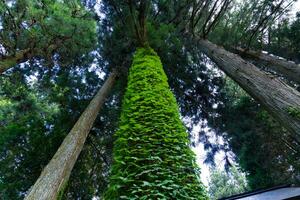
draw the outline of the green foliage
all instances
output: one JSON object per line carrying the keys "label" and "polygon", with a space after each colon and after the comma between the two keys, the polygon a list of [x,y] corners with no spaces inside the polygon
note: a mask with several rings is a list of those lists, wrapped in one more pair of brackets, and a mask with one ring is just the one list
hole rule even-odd
{"label": "green foliage", "polygon": [[[150,46],[160,50],[161,51],[165,51],[172,45],[174,49],[179,49],[181,44],[181,42],[179,38],[174,36],[173,34],[176,30],[172,24],[166,25],[168,24],[156,24],[148,23],[147,26],[147,34]],[[167,39],[170,46],[169,45],[167,46],[165,42],[166,38]]]}
{"label": "green foliage", "polygon": [[288,113],[292,116],[296,118],[300,119],[300,108],[293,107],[289,107],[288,109]]}
{"label": "green foliage", "polygon": [[[11,199],[18,200],[24,199],[25,192],[35,183],[43,168],[49,161],[56,151],[66,135],[71,129],[86,106],[95,93],[103,83],[93,70],[89,71],[87,67],[80,68],[71,66],[59,69],[51,68],[51,73],[47,73],[47,70],[43,69],[39,72],[38,81],[33,84],[26,83],[26,76],[24,71],[18,72],[18,67],[14,68],[15,73],[4,75],[1,76],[0,88],[0,99],[5,99],[9,104],[5,103],[6,107],[0,107],[0,116],[3,112],[4,121],[0,120],[0,169],[0,199],[9,200]],[[108,101],[105,107],[96,121],[90,135],[93,135],[93,143],[88,139],[72,173],[70,180],[66,188],[63,199],[92,199],[95,195],[100,196],[107,184],[107,175],[109,168],[111,157],[112,141],[111,137],[115,129],[118,117],[118,112],[120,109],[118,97],[119,91],[116,91],[114,95]],[[27,71],[34,73],[35,68],[33,67]],[[83,63],[76,63],[80,65],[85,66]]]}
{"label": "green foliage", "polygon": [[28,50],[25,60],[22,57],[21,61],[26,61],[26,59],[34,57],[37,58],[41,58],[50,62],[54,60],[59,61],[61,65],[71,62],[75,58],[88,53],[95,47],[96,41],[96,24],[90,13],[85,10],[77,0],[66,1],[48,0],[41,1],[37,0],[24,0],[20,1],[13,1],[9,3],[5,1],[1,1],[0,6],[1,10],[0,15],[1,30],[0,34],[1,38],[1,49],[3,46],[3,53],[1,50],[1,58],[14,57],[19,50]]}
{"label": "green foliage", "polygon": [[59,191],[58,190],[57,199],[55,200],[63,200],[63,196],[67,187],[68,183],[69,182],[64,182],[63,185]]}
{"label": "green foliage", "polygon": [[[24,90],[17,92],[19,87],[13,73],[7,73],[12,84],[3,86],[5,90],[0,96],[0,130],[2,150],[0,154],[0,199],[21,199],[39,175],[42,169],[52,157],[64,137],[68,133],[98,87],[102,83],[94,72],[90,72],[90,63],[96,64],[103,72],[109,72],[110,67],[120,67],[124,79],[127,73],[123,73],[130,65],[135,44],[135,39],[132,21],[129,15],[127,1],[118,0],[112,1],[102,0],[101,13],[98,32],[100,41],[96,54],[98,59],[83,57],[84,62],[74,62],[77,66],[71,66],[67,69],[56,65],[52,68],[42,68],[43,62],[33,60],[29,67],[15,67],[12,72],[20,72],[25,75],[37,77],[39,92],[30,90],[29,84],[24,84]],[[190,37],[185,37],[192,1],[166,0],[162,1],[152,1],[148,11],[147,32],[150,46],[156,49],[161,58],[171,89],[175,95],[183,117],[189,117],[194,124],[210,116],[214,121],[212,126],[221,132],[225,142],[230,141],[230,148],[237,154],[237,159],[247,173],[251,187],[261,187],[281,183],[287,180],[294,182],[299,176],[299,149],[291,150],[283,144],[283,140],[291,144],[291,149],[298,147],[282,128],[256,103],[233,83],[226,84],[226,92],[218,90],[223,78],[211,72],[207,67],[199,48]],[[1,40],[6,52],[4,56],[15,55],[16,51],[29,47],[34,49],[34,53],[38,52],[37,57],[55,62],[59,60],[63,64],[84,53],[88,52],[96,42],[93,38],[95,27],[89,13],[85,11],[77,1],[66,1],[51,0],[39,1],[19,0],[12,3],[8,9],[16,18],[9,17],[5,1],[0,1]],[[95,196],[100,197],[107,185],[109,168],[111,161],[112,135],[116,128],[119,111],[119,101],[121,93],[109,99],[98,117],[76,164],[64,194],[64,199],[90,199]],[[144,117],[141,124],[124,119],[126,142],[133,145],[116,152],[118,156],[128,155],[141,147],[141,153],[147,144],[138,132],[142,133],[151,131],[143,122],[156,124],[149,146],[154,146],[152,159],[144,163],[154,163],[156,168],[159,164],[156,154],[164,154],[167,160],[191,154],[177,149],[177,145],[165,145],[165,140],[170,141],[169,129],[173,121],[164,114],[164,120],[153,122],[159,118]],[[275,2],[267,0],[248,1],[240,3],[248,2],[235,12],[225,14],[209,34],[209,39],[223,45],[245,45],[252,28],[256,25],[263,2]],[[297,55],[299,43],[299,19],[293,25],[281,23],[276,30],[272,29],[272,52],[279,51],[288,55]],[[160,112],[168,112],[171,105],[156,92],[151,104],[157,104]],[[169,177],[158,177],[161,190],[172,185],[163,181],[169,181]],[[147,171],[141,161],[138,166],[131,166],[130,171]],[[28,99],[29,104],[37,105],[25,110],[29,106],[19,102]],[[190,161],[182,168],[193,169],[194,163]],[[116,92],[122,91],[127,84],[121,82]],[[128,178],[126,169],[116,177]],[[218,114],[213,113],[212,104],[221,110]],[[186,174],[181,172],[175,174],[172,178],[176,179]],[[144,93],[139,94],[131,90],[132,95],[144,98]],[[15,23],[24,22],[22,26],[16,28],[12,19],[16,19]],[[179,141],[179,149],[186,148],[180,141],[189,142],[185,139]],[[126,26],[121,23],[120,16],[115,10],[120,11]],[[135,137],[129,138],[129,130],[134,130]],[[97,2],[84,0],[86,6]],[[219,103],[220,94],[224,95],[224,102]],[[149,173],[141,176],[156,176],[158,173]],[[127,156],[119,161],[132,161]],[[58,107],[60,111],[55,114],[51,111]],[[51,48],[53,43],[60,45],[55,49]],[[9,96],[12,91],[22,94]],[[114,167],[117,175],[121,167]],[[142,116],[132,111],[133,117]],[[112,182],[121,183],[121,178]],[[161,81],[153,86],[160,87]],[[211,7],[214,1],[207,1]],[[125,124],[129,124],[133,127],[126,128]],[[253,12],[252,7],[260,8]],[[210,14],[206,10],[203,16]],[[111,3],[115,1],[116,9]],[[154,133],[158,135],[159,143]],[[159,152],[155,150],[168,149]],[[162,169],[167,163],[162,163]],[[109,189],[115,195],[115,190]],[[201,25],[197,30],[201,32]],[[139,147],[135,143],[142,143]],[[166,170],[172,168],[167,165]],[[255,42],[259,37],[255,36]],[[264,30],[262,35],[266,36]],[[119,135],[123,134],[121,129]],[[42,117],[37,113],[42,113]]]}
{"label": "green foliage", "polygon": [[[31,119],[39,118],[38,122],[43,122],[43,120],[53,120],[53,117],[59,112],[59,108],[57,104],[53,103],[49,103],[46,99],[42,97],[35,91],[29,88],[25,85],[19,84],[15,85],[10,82],[8,78],[2,77],[0,79],[1,86],[0,89],[0,123],[2,127],[0,131],[0,146],[4,146],[5,142],[10,138],[14,138],[20,132],[16,130],[15,131],[9,130],[16,128],[22,130],[25,126],[33,123]],[[25,124],[21,125],[21,123],[25,123]]]}
{"label": "green foliage", "polygon": [[116,139],[114,146],[114,160],[108,189],[105,195],[105,199],[207,199],[205,192],[199,180],[199,172],[194,159],[194,155],[188,146],[188,140],[186,131],[179,117],[178,109],[175,98],[169,89],[166,76],[164,72],[159,58],[155,52],[149,48],[141,48],[136,51],[130,71],[127,89],[123,100],[123,104],[119,130],[115,133]]}
{"label": "green foliage", "polygon": [[211,172],[209,184],[209,191],[210,199],[215,200],[222,198],[231,196],[237,194],[243,193],[249,189],[247,183],[245,175],[236,167],[234,166],[230,168],[228,172],[227,172],[223,170],[216,169],[212,171]]}
{"label": "green foliage", "polygon": [[41,163],[47,162],[53,150],[49,149],[47,144],[52,144],[53,137],[49,133],[53,123],[60,113],[60,108],[57,104],[49,102],[47,98],[39,93],[34,89],[20,83],[18,78],[16,75],[14,78],[15,84],[11,80],[5,77],[0,77],[0,125],[0,198],[3,199],[20,199],[23,194],[38,176],[41,169]]}
{"label": "green foliage", "polygon": [[[288,0],[284,1],[276,0],[244,0],[242,1],[237,1],[231,4],[231,5],[223,17],[219,19],[218,24],[209,36],[210,40],[215,42],[230,49],[235,46],[241,46],[247,48],[251,47],[251,48],[260,50],[262,49],[270,51],[272,49],[272,53],[276,53],[276,55],[287,55],[284,51],[293,52],[297,45],[289,43],[289,44],[292,49],[286,48],[280,54],[277,48],[282,49],[276,41],[278,36],[276,29],[280,30],[280,35],[283,36],[290,32],[289,29],[290,24],[286,24],[288,16],[288,12],[294,0]],[[289,41],[282,37],[280,43],[284,44]],[[273,48],[271,47],[275,45],[278,47]],[[293,36],[297,34],[289,34]]]}
{"label": "green foliage", "polygon": [[266,50],[275,54],[275,55],[279,55],[287,59],[292,60],[299,64],[300,60],[300,48],[298,44],[300,43],[300,13],[297,13],[296,16],[295,20],[291,20],[291,18],[287,17],[279,22],[278,26],[272,27],[270,35],[270,40],[268,44],[265,48]]}
{"label": "green foliage", "polygon": [[219,116],[210,121],[210,125],[216,128],[218,134],[222,136],[236,156],[239,164],[246,174],[249,185],[252,189],[267,187],[287,183],[298,183],[299,179],[296,177],[300,174],[299,149],[297,141],[257,103],[232,81],[228,79],[223,90],[224,100],[224,104],[218,108]]}

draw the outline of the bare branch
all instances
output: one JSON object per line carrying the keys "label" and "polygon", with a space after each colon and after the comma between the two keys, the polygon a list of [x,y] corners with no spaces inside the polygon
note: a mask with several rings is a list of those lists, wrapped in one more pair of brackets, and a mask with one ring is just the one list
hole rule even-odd
{"label": "bare branch", "polygon": [[221,7],[220,11],[219,11],[214,19],[208,26],[207,30],[206,30],[204,35],[203,36],[205,39],[209,33],[214,26],[216,25],[219,20],[219,19],[224,13],[227,9],[229,5],[232,2],[229,0],[225,0],[222,6]]}
{"label": "bare branch", "polygon": [[212,9],[211,9],[209,14],[204,23],[202,27],[202,36],[205,38],[206,27],[209,21],[213,15],[215,11],[217,4],[219,1],[220,0],[216,0],[214,4],[213,5]]}

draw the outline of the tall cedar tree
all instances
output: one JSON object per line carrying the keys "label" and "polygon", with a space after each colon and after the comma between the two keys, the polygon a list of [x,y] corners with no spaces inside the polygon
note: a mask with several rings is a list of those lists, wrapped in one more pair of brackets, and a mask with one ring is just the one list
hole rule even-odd
{"label": "tall cedar tree", "polygon": [[157,54],[149,47],[137,49],[133,60],[128,79],[128,86],[124,97],[119,129],[115,135],[117,138],[114,145],[114,159],[109,186],[104,199],[207,199],[206,193],[200,181],[199,172],[194,159],[194,155],[188,145],[189,143],[186,130],[183,124],[180,120],[177,104],[167,82],[167,78],[163,70],[161,62]]}

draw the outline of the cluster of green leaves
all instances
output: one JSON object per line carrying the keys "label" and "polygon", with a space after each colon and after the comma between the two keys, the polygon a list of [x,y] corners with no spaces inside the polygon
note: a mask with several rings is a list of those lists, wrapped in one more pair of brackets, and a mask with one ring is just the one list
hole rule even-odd
{"label": "cluster of green leaves", "polygon": [[298,13],[297,12],[295,20],[290,20],[294,18],[287,18],[283,20],[278,23],[278,26],[274,27],[271,28],[270,37],[270,42],[266,45],[265,49],[275,54],[275,55],[279,55],[287,59],[289,59],[299,63],[300,61],[300,48],[298,44],[300,43],[300,13]]}
{"label": "cluster of green leaves", "polygon": [[227,79],[223,90],[224,104],[219,106],[218,111],[220,115],[210,120],[210,125],[215,127],[216,133],[223,136],[224,139],[236,156],[238,162],[242,169],[246,172],[249,186],[253,189],[277,185],[287,183],[298,183],[299,167],[299,149],[297,141],[257,103],[232,81]]}
{"label": "cluster of green leaves", "polygon": [[289,107],[288,110],[289,114],[294,117],[300,119],[300,108],[294,107]]}
{"label": "cluster of green leaves", "polygon": [[13,56],[20,50],[28,50],[28,58],[33,57],[37,57],[45,59],[48,61],[59,60],[61,65],[66,63],[77,57],[87,53],[95,47],[96,41],[96,24],[91,15],[77,0],[66,1],[48,0],[21,0],[6,2],[8,1],[0,1],[1,43],[1,56],[2,58]]}
{"label": "cluster of green leaves", "polygon": [[124,96],[119,130],[115,133],[116,139],[113,152],[114,158],[109,186],[105,194],[105,199],[207,199],[205,191],[199,179],[199,170],[194,159],[194,155],[188,145],[189,143],[186,130],[180,119],[176,101],[168,86],[167,78],[163,70],[161,62],[157,54],[149,47],[145,48],[139,48],[135,53],[132,66],[129,73],[127,90]]}
{"label": "cluster of green leaves", "polygon": [[208,185],[210,199],[215,200],[222,198],[231,196],[237,194],[243,193],[249,189],[248,186],[246,178],[244,173],[243,173],[235,166],[231,166],[228,171],[217,169],[212,170],[210,176],[209,187]]}
{"label": "cluster of green leaves", "polygon": [[[35,90],[19,82],[18,76],[14,76],[13,80],[6,77],[1,77],[0,82],[0,122],[1,126],[0,133],[0,199],[19,199],[38,176],[42,167],[41,164],[46,162],[53,152],[49,151],[48,145],[57,139],[48,134],[51,132],[53,123],[60,113],[60,109],[57,103],[50,103],[46,97],[40,94]],[[27,173],[31,173],[30,177]]]}
{"label": "cluster of green leaves", "polygon": [[[210,33],[209,38],[212,41],[221,45],[229,48],[235,46],[241,46],[246,48],[263,49],[267,50],[266,47],[271,44],[269,40],[273,40],[277,37],[275,31],[277,29],[283,30],[283,27],[286,16],[288,16],[284,14],[287,13],[294,0],[280,1],[282,0],[245,0],[233,2],[223,17],[219,19],[218,24],[212,32]],[[288,31],[284,29],[284,34],[288,33]],[[292,50],[285,49],[291,52]],[[284,55],[282,54],[276,54],[279,55]],[[273,51],[274,53],[277,51]]]}

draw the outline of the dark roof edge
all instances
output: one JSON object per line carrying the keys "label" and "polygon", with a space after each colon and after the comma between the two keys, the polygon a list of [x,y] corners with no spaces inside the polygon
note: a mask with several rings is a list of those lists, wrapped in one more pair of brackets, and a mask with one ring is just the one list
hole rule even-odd
{"label": "dark roof edge", "polygon": [[292,184],[287,184],[283,185],[276,186],[269,188],[259,189],[252,191],[247,192],[235,195],[233,195],[231,196],[218,199],[219,200],[235,200],[237,198],[241,198],[253,195],[259,194],[261,193],[270,191],[282,188],[292,187]]}

